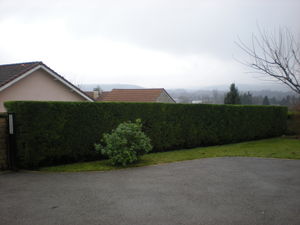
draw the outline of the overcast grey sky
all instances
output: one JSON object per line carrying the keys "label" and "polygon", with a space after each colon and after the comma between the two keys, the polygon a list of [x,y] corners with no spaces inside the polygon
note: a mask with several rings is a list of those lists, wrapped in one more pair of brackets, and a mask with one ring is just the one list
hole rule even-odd
{"label": "overcast grey sky", "polygon": [[74,83],[123,83],[140,85],[146,87],[184,88],[226,84],[233,82],[240,83],[258,84],[263,81],[256,78],[255,74],[244,73],[249,71],[234,59],[243,57],[241,50],[234,43],[239,36],[246,43],[251,40],[251,34],[257,31],[257,24],[271,31],[285,25],[298,36],[300,32],[300,0],[108,0],[57,0],[0,0],[0,64],[31,61],[42,61],[56,71]]}

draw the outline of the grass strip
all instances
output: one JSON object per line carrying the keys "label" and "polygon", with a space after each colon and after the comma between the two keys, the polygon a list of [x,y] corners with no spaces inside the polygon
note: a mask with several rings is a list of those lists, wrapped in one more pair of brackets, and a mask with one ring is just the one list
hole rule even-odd
{"label": "grass strip", "polygon": [[233,156],[252,157],[277,158],[292,159],[300,159],[300,140],[287,137],[283,138],[276,138],[245,142],[241,143],[217,146],[203,147],[165,152],[148,154],[141,157],[140,161],[132,165],[125,167],[117,167],[111,166],[109,160],[85,162],[40,168],[40,171],[53,172],[68,172],[91,171],[105,171],[125,168],[136,167],[151,165],[174,162],[180,161],[214,157],[235,157]]}

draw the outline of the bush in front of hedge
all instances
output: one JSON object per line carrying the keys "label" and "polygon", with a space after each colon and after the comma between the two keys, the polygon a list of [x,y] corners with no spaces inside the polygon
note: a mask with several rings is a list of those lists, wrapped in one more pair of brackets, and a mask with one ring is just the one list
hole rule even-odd
{"label": "bush in front of hedge", "polygon": [[101,155],[97,154],[94,149],[94,144],[101,138],[103,134],[109,132],[123,122],[130,121],[140,118],[143,122],[143,130],[150,139],[153,146],[153,151],[166,151],[176,149],[212,145],[216,145],[279,136],[283,134],[286,128],[287,108],[274,106],[254,106],[187,104],[147,103],[119,103],[63,102],[50,102],[17,101],[4,103],[8,111],[16,114],[17,148],[18,165],[22,168],[29,168],[73,162],[101,159]]}

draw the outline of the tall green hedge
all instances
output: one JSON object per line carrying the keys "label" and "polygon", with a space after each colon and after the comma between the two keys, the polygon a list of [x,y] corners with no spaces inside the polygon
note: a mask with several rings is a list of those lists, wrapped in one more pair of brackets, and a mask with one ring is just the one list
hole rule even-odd
{"label": "tall green hedge", "polygon": [[16,114],[16,120],[18,163],[21,168],[30,168],[61,163],[81,161],[102,158],[94,152],[94,143],[98,142],[104,133],[110,131],[122,122],[142,118],[144,132],[151,138],[154,151],[164,151],[175,149],[209,145],[215,145],[278,136],[285,132],[287,111],[286,107],[260,106],[220,105],[144,103],[100,103],[78,102],[49,102],[18,101],[14,102],[5,102],[7,110]]}

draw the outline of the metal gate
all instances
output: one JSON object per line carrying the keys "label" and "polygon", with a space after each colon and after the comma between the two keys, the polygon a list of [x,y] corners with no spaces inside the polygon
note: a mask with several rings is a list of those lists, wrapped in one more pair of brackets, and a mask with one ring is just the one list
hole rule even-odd
{"label": "metal gate", "polygon": [[7,114],[0,114],[0,170],[3,170],[8,169],[9,164],[8,161],[8,127],[7,118]]}
{"label": "metal gate", "polygon": [[0,116],[0,170],[4,170],[9,169],[16,170],[16,153],[15,138],[14,119],[15,117],[13,113],[1,113]]}

